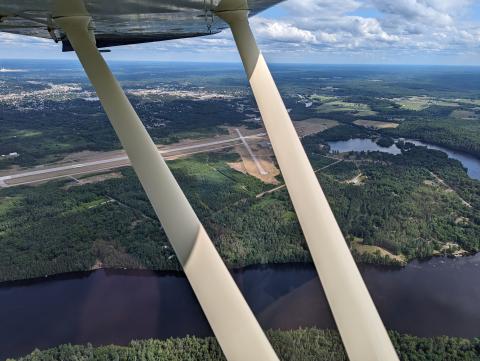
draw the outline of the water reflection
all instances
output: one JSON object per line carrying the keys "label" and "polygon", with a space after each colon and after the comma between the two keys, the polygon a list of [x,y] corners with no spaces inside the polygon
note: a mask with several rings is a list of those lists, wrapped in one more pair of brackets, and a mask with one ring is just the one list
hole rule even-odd
{"label": "water reflection", "polygon": [[[133,339],[164,338],[171,336],[199,335],[203,336],[212,334],[207,322],[185,277],[180,273],[169,273],[142,271],[127,271],[115,272],[100,270],[94,272],[78,274],[78,278],[55,277],[37,280],[26,285],[22,282],[0,285],[0,358],[28,353],[36,347],[45,349],[62,343],[125,344]],[[459,259],[435,258],[425,262],[414,262],[402,269],[368,266],[362,266],[361,271],[387,328],[421,336],[446,335],[469,337],[480,337],[480,254]],[[322,328],[334,328],[334,323],[314,266],[293,264],[253,267],[233,272],[233,276],[263,327],[286,329],[310,326]]]}

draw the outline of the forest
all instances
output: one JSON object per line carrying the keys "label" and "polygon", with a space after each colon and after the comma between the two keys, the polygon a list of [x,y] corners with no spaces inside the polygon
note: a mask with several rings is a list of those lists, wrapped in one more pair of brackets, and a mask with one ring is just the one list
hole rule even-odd
{"label": "forest", "polygon": [[[460,164],[447,158],[443,153],[405,146],[400,156],[376,153],[341,155],[333,154],[340,162],[317,173],[352,252],[360,263],[402,264],[416,258],[457,252],[473,253],[480,249],[478,205],[480,201],[479,182],[469,178]],[[400,67],[274,65],[272,71],[294,121],[319,116],[340,121],[340,125],[301,140],[316,170],[336,161],[328,153],[328,141],[356,138],[374,138],[379,145],[388,146],[394,137],[412,137],[479,155],[480,131],[478,124],[478,69]],[[55,181],[35,187],[0,188],[0,281],[12,280],[101,267],[148,268],[162,270],[179,270],[175,256],[139,183],[131,169],[119,169],[120,177],[75,187],[70,180]],[[4,75],[0,88],[0,155],[18,151],[19,157],[0,157],[0,168],[37,165],[59,160],[67,154],[85,150],[111,150],[120,146],[81,69],[70,62],[30,62],[14,66],[27,66],[30,71]],[[214,153],[168,162],[228,267],[237,267],[263,263],[310,262],[310,256],[286,189],[257,198],[257,195],[273,187],[231,169],[226,163],[239,160],[236,154]],[[258,121],[251,121],[258,113],[241,68],[234,65],[182,65],[155,63],[113,63],[113,68],[148,130],[156,142],[168,144],[183,138],[199,138],[225,132],[223,124],[259,127]],[[373,130],[352,123],[362,119],[394,122],[398,128]]]}
{"label": "forest", "polygon": [[[318,149],[318,136],[304,138],[314,168],[318,169],[334,162],[338,163],[317,173],[341,228],[358,261],[385,264],[400,264],[399,259],[382,255],[383,249],[407,261],[416,258],[449,253],[461,248],[467,253],[480,250],[480,220],[476,210],[480,205],[480,184],[468,177],[459,162],[449,159],[442,152],[406,145],[403,154],[395,156],[382,153],[347,154],[340,162],[324,156],[325,150]],[[61,180],[34,187],[7,188],[0,190],[0,276],[1,281],[38,277],[65,272],[88,270],[95,266],[137,268],[160,270],[179,270],[178,262],[132,169],[125,168],[118,171],[119,177],[98,182],[80,185],[71,180]],[[310,256],[287,192],[283,190],[257,197],[261,193],[274,187],[230,168],[227,163],[239,160],[237,153],[210,153],[168,162],[171,168],[228,267],[241,267],[253,264],[296,262],[310,262]],[[376,246],[381,254],[361,252],[366,246]],[[361,184],[353,184],[349,181],[360,174]],[[449,190],[434,177],[444,180],[454,190]],[[466,207],[462,199],[472,206]]]}
{"label": "forest", "polygon": [[[156,360],[169,361],[222,361],[226,360],[215,338],[184,337],[186,338],[172,338],[165,340],[151,340],[132,341],[128,346],[118,346],[112,345],[95,347],[91,345],[63,345],[43,351],[37,350],[26,356],[16,359],[18,361],[100,361],[113,360],[146,361]],[[288,331],[267,331],[267,336],[281,361],[348,361],[347,357],[339,336],[336,331],[307,328]],[[400,334],[391,330],[390,336],[401,361],[480,361],[480,339],[471,340],[444,336],[429,338],[423,338]]]}
{"label": "forest", "polygon": [[385,130],[384,133],[396,137],[413,138],[433,144],[444,146],[451,149],[461,151],[480,157],[480,123],[469,120],[445,118],[425,117],[421,117],[420,119],[404,122],[396,129]]}

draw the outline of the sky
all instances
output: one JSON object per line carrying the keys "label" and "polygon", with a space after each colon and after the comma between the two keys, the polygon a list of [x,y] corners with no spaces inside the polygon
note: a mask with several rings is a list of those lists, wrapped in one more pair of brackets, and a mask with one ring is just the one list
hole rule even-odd
{"label": "sky", "polygon": [[[480,65],[480,0],[288,0],[251,18],[250,21],[262,51],[269,62],[282,63],[357,64],[423,64],[446,65]],[[111,48],[113,52],[104,54],[107,59],[120,60],[195,61],[204,62],[238,62],[239,58],[230,31],[226,30],[212,36]],[[71,53],[61,53],[59,45],[50,40],[38,39],[0,33],[0,58],[55,59],[70,59],[75,56]]]}

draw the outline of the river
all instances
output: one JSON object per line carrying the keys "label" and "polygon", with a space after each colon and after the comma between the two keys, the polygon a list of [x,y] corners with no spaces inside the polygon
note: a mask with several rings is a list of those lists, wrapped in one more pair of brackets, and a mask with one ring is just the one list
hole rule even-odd
{"label": "river", "polygon": [[[376,151],[394,154],[401,154],[400,149],[395,144],[389,147],[381,147],[372,140],[368,139],[355,138],[345,141],[336,141],[328,142],[332,151],[347,152],[351,151],[358,152],[363,151],[367,152],[372,151]],[[462,163],[463,167],[467,169],[467,173],[470,178],[480,180],[480,159],[466,153],[452,150],[447,148],[411,139],[404,139],[407,141],[419,146],[424,146],[431,149],[439,150],[447,154],[449,158],[456,159]]]}
{"label": "river", "polygon": [[[0,288],[0,359],[26,354],[36,348],[42,349],[65,343],[126,344],[132,339],[161,338],[190,335],[211,336],[211,330],[183,273],[119,270],[97,270],[97,271],[63,275],[37,280],[4,283]],[[359,267],[387,328],[422,336],[445,335],[469,337],[480,337],[480,254],[473,256],[454,259],[446,258],[434,258],[427,261],[415,261],[400,269],[365,265]],[[289,329],[305,326],[316,326],[320,328],[335,328],[334,323],[316,272],[311,265],[290,264],[251,267],[233,272],[235,280],[264,328]]]}

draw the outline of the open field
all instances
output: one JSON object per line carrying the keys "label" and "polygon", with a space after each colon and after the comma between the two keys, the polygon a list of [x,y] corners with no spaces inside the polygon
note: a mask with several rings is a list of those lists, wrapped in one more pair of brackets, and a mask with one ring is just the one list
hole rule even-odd
{"label": "open field", "polygon": [[361,103],[356,103],[348,102],[340,100],[332,100],[334,101],[329,101],[320,105],[315,109],[320,113],[329,113],[342,112],[351,113],[352,115],[364,117],[375,115],[378,114],[374,111],[372,111],[369,105]]}
{"label": "open field", "polygon": [[399,125],[398,123],[388,122],[379,121],[375,121],[363,119],[358,119],[353,122],[353,123],[357,125],[362,126],[366,128],[377,129],[393,129],[398,127]]}
{"label": "open field", "polygon": [[245,129],[234,128],[229,130],[233,136],[236,134],[241,138],[242,143],[234,147],[235,151],[240,155],[242,161],[238,162],[227,163],[231,168],[243,173],[248,174],[268,184],[277,184],[278,180],[275,178],[280,174],[280,170],[276,167],[273,152],[267,139],[260,142],[251,142],[242,135]]}
{"label": "open field", "polygon": [[433,98],[429,96],[412,96],[408,97],[394,98],[393,100],[403,108],[414,111],[420,111],[425,109],[433,105],[448,107],[454,107],[458,106],[458,103],[449,100],[445,100]]}
{"label": "open field", "polygon": [[[243,173],[256,177],[266,183],[273,184],[278,184],[277,176],[280,175],[280,170],[277,168],[272,147],[266,136],[260,141],[254,137],[250,137],[244,141],[248,144],[243,143],[235,146],[235,151],[241,156],[242,162],[228,163],[232,168]],[[317,118],[311,118],[294,123],[300,138],[315,134],[336,126],[338,122],[332,120]],[[244,128],[227,128],[229,132],[232,136],[252,133]]]}
{"label": "open field", "polygon": [[456,98],[458,99],[454,99],[454,101],[460,103],[473,105],[480,106],[480,99],[472,99],[460,98]]}
{"label": "open field", "polygon": [[339,124],[337,121],[328,119],[318,118],[313,118],[313,117],[301,121],[295,122],[295,127],[300,138],[321,132],[333,127],[337,126]]}
{"label": "open field", "polygon": [[383,248],[378,246],[363,244],[361,238],[355,238],[351,243],[351,249],[357,252],[361,255],[369,254],[375,256],[386,257],[402,264],[406,264],[406,259],[404,255],[398,255],[394,254]]}
{"label": "open field", "polygon": [[377,120],[357,119],[352,123],[358,125],[362,127],[373,129],[393,129],[397,128],[399,124],[398,123],[388,122],[382,122]]}
{"label": "open field", "polygon": [[466,110],[454,110],[450,115],[451,117],[459,119],[468,120],[477,120],[478,118],[475,112],[474,111]]}

